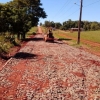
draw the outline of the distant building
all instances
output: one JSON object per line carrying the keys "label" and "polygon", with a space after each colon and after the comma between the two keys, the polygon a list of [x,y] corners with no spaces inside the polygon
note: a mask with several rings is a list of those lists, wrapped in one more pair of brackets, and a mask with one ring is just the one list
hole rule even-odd
{"label": "distant building", "polygon": [[[72,28],[71,27],[70,32],[77,31],[78,31],[78,28]],[[82,31],[83,31],[83,28],[79,29]]]}

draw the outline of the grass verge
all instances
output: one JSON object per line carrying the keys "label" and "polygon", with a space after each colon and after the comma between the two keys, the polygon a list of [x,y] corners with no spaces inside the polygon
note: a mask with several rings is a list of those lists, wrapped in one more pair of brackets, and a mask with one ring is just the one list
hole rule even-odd
{"label": "grass verge", "polygon": [[53,31],[55,37],[58,38],[62,38],[62,40],[63,40],[68,44],[75,47],[79,48],[84,47],[82,48],[86,47],[85,48],[90,50],[94,52],[98,52],[99,54],[100,50],[100,47],[98,46],[94,46],[88,43],[86,43],[82,41],[81,40],[86,40],[87,42],[87,40],[96,43],[94,42],[99,43],[100,43],[100,31],[88,31],[84,32],[86,31],[82,32],[81,31],[81,36],[80,40],[81,38],[80,43],[81,44],[77,44],[77,36],[78,32],[76,32],[70,33],[69,31],[55,30],[57,31]]}

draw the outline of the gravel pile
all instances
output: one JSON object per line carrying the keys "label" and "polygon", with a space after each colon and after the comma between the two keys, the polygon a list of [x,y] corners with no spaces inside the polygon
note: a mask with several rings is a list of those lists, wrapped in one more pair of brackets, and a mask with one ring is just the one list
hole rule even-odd
{"label": "gravel pile", "polygon": [[[29,54],[23,57],[20,56],[19,58],[13,57],[3,68],[0,72],[0,100],[100,100],[100,57],[94,55],[84,51],[80,49],[75,48],[66,44],[62,42],[58,42],[52,43],[41,41],[30,41],[18,52],[20,53],[24,53],[24,56],[26,53]],[[27,56],[31,55],[31,57]]]}

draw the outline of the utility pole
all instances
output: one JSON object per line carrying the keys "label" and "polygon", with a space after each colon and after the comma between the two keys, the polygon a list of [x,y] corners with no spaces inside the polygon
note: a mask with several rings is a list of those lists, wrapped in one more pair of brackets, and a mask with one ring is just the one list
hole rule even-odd
{"label": "utility pole", "polygon": [[80,44],[80,36],[81,26],[81,22],[82,12],[83,0],[81,0],[80,9],[79,21],[78,26],[78,39],[77,44]]}

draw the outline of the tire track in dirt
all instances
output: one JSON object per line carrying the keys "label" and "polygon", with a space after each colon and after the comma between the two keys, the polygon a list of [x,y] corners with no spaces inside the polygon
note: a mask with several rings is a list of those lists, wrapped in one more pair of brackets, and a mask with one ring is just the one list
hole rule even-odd
{"label": "tire track in dirt", "polygon": [[42,34],[43,32],[42,33],[42,29],[39,25],[38,28],[38,32],[36,32]]}

